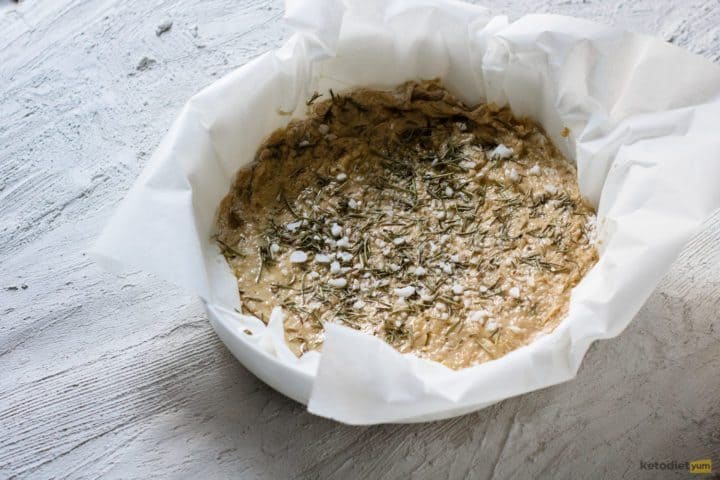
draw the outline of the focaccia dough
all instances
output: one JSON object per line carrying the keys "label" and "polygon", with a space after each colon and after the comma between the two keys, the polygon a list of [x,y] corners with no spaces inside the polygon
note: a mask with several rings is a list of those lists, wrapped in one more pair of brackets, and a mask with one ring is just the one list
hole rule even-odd
{"label": "focaccia dough", "polygon": [[595,213],[579,193],[575,170],[531,119],[515,119],[509,109],[485,104],[468,107],[448,93],[438,81],[409,82],[392,91],[358,90],[311,99],[308,117],[273,133],[258,151],[255,163],[241,171],[220,209],[218,241],[237,278],[244,311],[267,321],[274,305],[284,307],[286,341],[297,355],[322,348],[325,322],[336,322],[382,338],[401,352],[410,352],[456,369],[494,359],[532,341],[537,335],[552,331],[567,313],[571,290],[599,258],[591,240]]}

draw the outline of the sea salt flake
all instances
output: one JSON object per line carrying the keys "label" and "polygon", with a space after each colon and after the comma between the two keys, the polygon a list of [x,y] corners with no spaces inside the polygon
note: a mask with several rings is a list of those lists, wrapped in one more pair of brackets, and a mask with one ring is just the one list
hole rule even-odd
{"label": "sea salt flake", "polygon": [[331,260],[329,256],[325,254],[316,254],[315,257],[315,262],[319,264],[327,264],[331,262]]}
{"label": "sea salt flake", "polygon": [[495,160],[500,159],[505,159],[510,158],[513,154],[513,150],[509,148],[503,144],[498,144],[495,148],[490,154],[491,159]]}
{"label": "sea salt flake", "polygon": [[298,251],[293,251],[290,256],[290,262],[293,263],[298,264],[306,262],[308,258],[307,254],[303,251],[297,250]]}
{"label": "sea salt flake", "polygon": [[333,223],[331,227],[331,234],[335,237],[339,238],[342,234],[342,227],[340,227],[337,223]]}
{"label": "sea salt flake", "polygon": [[338,288],[343,288],[347,286],[347,280],[344,278],[333,278],[328,281],[328,284],[333,287]]}
{"label": "sea salt flake", "polygon": [[395,294],[402,298],[408,298],[415,294],[415,287],[411,286],[408,286],[400,288],[395,288],[394,291]]}
{"label": "sea salt flake", "polygon": [[298,220],[287,224],[286,227],[286,229],[292,232],[296,231],[296,230],[302,226],[302,221]]}

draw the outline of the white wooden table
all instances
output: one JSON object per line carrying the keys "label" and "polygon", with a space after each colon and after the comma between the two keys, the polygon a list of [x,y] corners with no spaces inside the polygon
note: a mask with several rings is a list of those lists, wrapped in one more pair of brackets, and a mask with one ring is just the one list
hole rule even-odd
{"label": "white wooden table", "polygon": [[[190,94],[281,41],[287,32],[281,21],[282,5],[279,1],[187,0],[26,0],[20,3],[0,0],[0,478],[405,478],[409,473],[418,478],[527,478],[545,476],[560,478],[657,478],[655,473],[640,469],[640,462],[713,458],[720,469],[720,215],[716,215],[688,247],[624,335],[592,347],[575,381],[501,403],[478,413],[442,422],[409,426],[347,427],[307,414],[303,407],[272,391],[239,365],[212,333],[198,300],[139,271],[119,278],[100,271],[85,253]],[[716,0],[504,0],[485,3],[514,17],[533,12],[567,13],[659,36],[720,62],[720,3]],[[157,27],[172,20],[172,28],[158,37]]]}

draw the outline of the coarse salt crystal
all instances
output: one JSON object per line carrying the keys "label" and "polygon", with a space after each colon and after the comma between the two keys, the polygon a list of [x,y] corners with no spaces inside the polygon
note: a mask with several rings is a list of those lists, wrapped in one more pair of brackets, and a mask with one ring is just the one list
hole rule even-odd
{"label": "coarse salt crystal", "polygon": [[527,171],[528,175],[538,176],[541,172],[541,170],[538,164],[536,164]]}
{"label": "coarse salt crystal", "polygon": [[318,132],[322,135],[326,135],[329,131],[329,126],[326,124],[320,124],[318,127]]}
{"label": "coarse salt crystal", "polygon": [[514,182],[519,182],[520,180],[520,176],[515,168],[513,168],[509,171],[508,175],[509,179]]}
{"label": "coarse salt crystal", "polygon": [[310,279],[315,279],[319,278],[320,274],[317,272],[315,271],[313,271],[309,273],[308,276]]}
{"label": "coarse salt crystal", "polygon": [[361,309],[365,306],[365,302],[362,300],[357,300],[352,304],[353,309]]}
{"label": "coarse salt crystal", "polygon": [[346,263],[350,262],[353,258],[353,256],[351,253],[345,252],[341,252],[338,256],[342,261]]}
{"label": "coarse salt crystal", "polygon": [[518,287],[513,287],[508,290],[508,293],[511,297],[515,298],[519,298],[520,296],[520,291]]}
{"label": "coarse salt crystal", "polygon": [[480,286],[479,289],[480,292],[483,293],[487,292],[488,291],[488,287],[484,286]]}
{"label": "coarse salt crystal", "polygon": [[299,142],[298,146],[301,147],[306,147],[310,145],[310,142],[308,140],[304,140],[300,142]]}
{"label": "coarse salt crystal", "polygon": [[342,227],[340,227],[337,223],[333,223],[331,227],[331,234],[335,237],[340,237],[342,234]]}
{"label": "coarse salt crystal", "polygon": [[466,170],[470,170],[475,168],[477,165],[477,163],[473,161],[469,161],[465,160],[466,161],[461,161],[459,164],[460,167]]}
{"label": "coarse salt crystal", "polygon": [[454,190],[449,186],[447,187],[446,187],[444,192],[445,194],[445,196],[450,197],[454,194]]}
{"label": "coarse salt crystal", "polygon": [[339,262],[335,261],[333,261],[330,266],[330,273],[334,275],[339,274],[341,270]]}
{"label": "coarse salt crystal", "polygon": [[328,281],[328,284],[333,287],[338,288],[343,288],[347,286],[347,280],[344,278],[333,278]]}
{"label": "coarse salt crystal", "polygon": [[452,292],[456,295],[460,295],[465,291],[464,286],[457,284],[452,287]]}
{"label": "coarse salt crystal", "polygon": [[503,144],[498,144],[495,148],[490,155],[491,159],[507,159],[513,155],[513,150],[509,148]]}
{"label": "coarse salt crystal", "polygon": [[327,264],[331,262],[331,260],[329,256],[325,254],[316,254],[315,257],[315,262],[319,264]]}
{"label": "coarse salt crystal", "polygon": [[488,330],[492,330],[492,331],[496,330],[499,326],[496,322],[492,320],[488,320],[485,324],[485,328]]}
{"label": "coarse salt crystal", "polygon": [[308,258],[307,254],[303,251],[301,251],[297,250],[292,252],[289,259],[291,263],[297,263],[297,264],[306,262]]}
{"label": "coarse salt crystal", "polygon": [[275,254],[279,252],[280,250],[280,248],[278,244],[274,243],[270,245],[270,249],[271,253]]}
{"label": "coarse salt crystal", "polygon": [[397,237],[393,239],[393,243],[397,246],[403,245],[405,242],[405,238],[403,237]]}
{"label": "coarse salt crystal", "polygon": [[347,174],[343,172],[341,172],[336,176],[336,180],[342,182],[346,180],[347,178]]}
{"label": "coarse salt crystal", "polygon": [[292,222],[287,224],[286,227],[289,231],[293,232],[296,230],[302,225],[302,221],[298,220],[299,221]]}
{"label": "coarse salt crystal", "polygon": [[394,291],[395,294],[402,298],[408,298],[415,294],[415,288],[412,286],[407,286],[405,287],[399,288],[395,288]]}
{"label": "coarse salt crystal", "polygon": [[400,270],[401,268],[399,265],[395,264],[389,264],[388,267],[392,272],[396,272]]}
{"label": "coarse salt crystal", "polygon": [[345,236],[339,240],[338,240],[336,244],[337,248],[348,248],[350,247],[350,243],[348,237]]}
{"label": "coarse salt crystal", "polygon": [[544,187],[545,191],[546,191],[551,194],[555,194],[557,192],[557,188],[555,185],[551,184],[546,184]]}
{"label": "coarse salt crystal", "polygon": [[334,133],[330,133],[326,135],[325,134],[325,139],[329,141],[333,141],[337,139],[338,138],[337,135],[333,134]]}
{"label": "coarse salt crystal", "polygon": [[415,275],[419,277],[423,276],[427,273],[425,268],[421,267],[423,266],[419,266],[415,268],[414,273]]}
{"label": "coarse salt crystal", "polygon": [[351,209],[357,209],[358,207],[358,203],[357,201],[353,199],[349,199],[348,202],[348,207]]}

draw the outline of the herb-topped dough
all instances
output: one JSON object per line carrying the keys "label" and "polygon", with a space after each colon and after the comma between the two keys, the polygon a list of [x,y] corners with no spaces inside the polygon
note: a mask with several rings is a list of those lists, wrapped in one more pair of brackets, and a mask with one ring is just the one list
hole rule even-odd
{"label": "herb-topped dough", "polygon": [[449,94],[437,81],[409,82],[392,92],[361,90],[310,102],[309,116],[273,133],[259,149],[255,163],[238,173],[235,184],[220,207],[218,241],[237,278],[244,311],[266,322],[273,307],[282,306],[286,314],[284,337],[296,355],[322,347],[325,322],[336,322],[382,338],[401,352],[410,352],[456,369],[497,358],[552,330],[567,313],[571,290],[598,259],[591,238],[595,214],[579,193],[575,171],[532,120],[514,118],[509,109],[483,104],[470,108]]}

